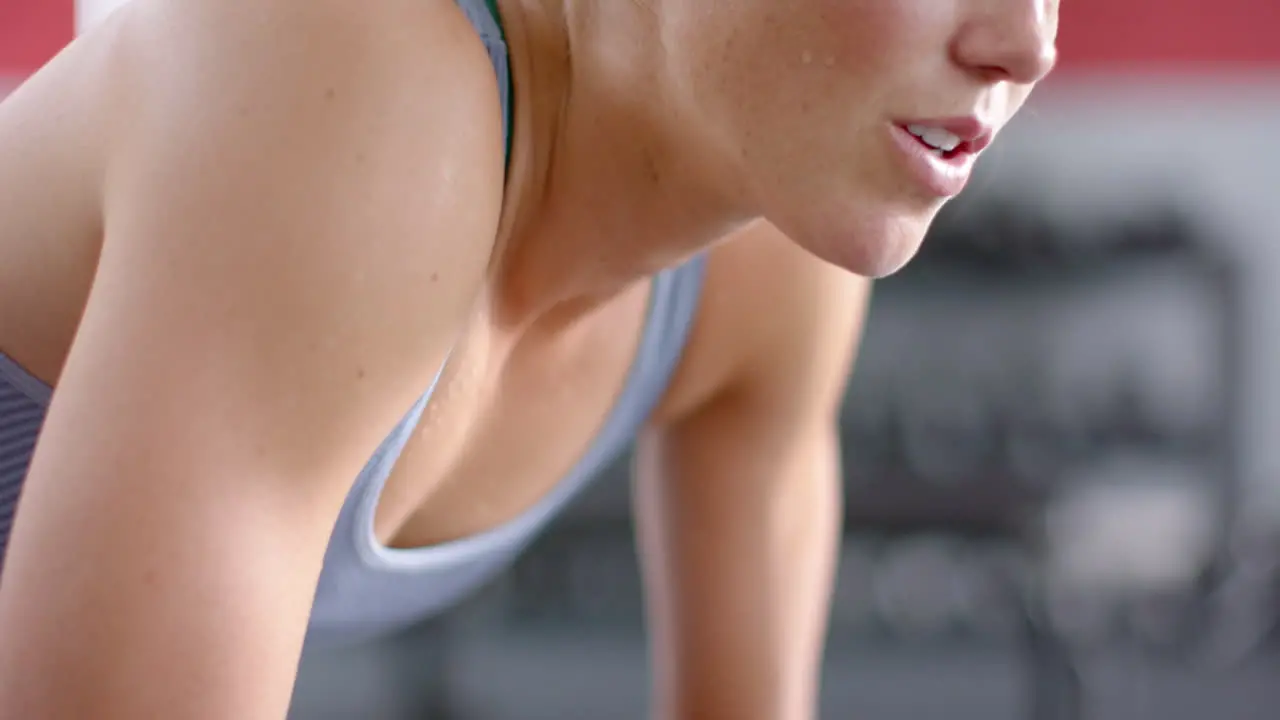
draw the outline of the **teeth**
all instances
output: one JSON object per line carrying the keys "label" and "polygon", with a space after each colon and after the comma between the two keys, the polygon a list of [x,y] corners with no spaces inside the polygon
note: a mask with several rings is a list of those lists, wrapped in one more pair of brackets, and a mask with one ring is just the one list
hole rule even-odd
{"label": "teeth", "polygon": [[961,143],[961,139],[955,135],[943,129],[913,124],[907,126],[908,132],[919,138],[926,144],[940,151],[947,152],[955,150]]}

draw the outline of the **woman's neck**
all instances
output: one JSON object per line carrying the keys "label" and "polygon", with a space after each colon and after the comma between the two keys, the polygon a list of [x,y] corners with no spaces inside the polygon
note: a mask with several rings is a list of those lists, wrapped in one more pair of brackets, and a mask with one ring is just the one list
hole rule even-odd
{"label": "woman's neck", "polygon": [[735,186],[735,172],[700,134],[699,124],[673,89],[664,56],[659,14],[636,2],[599,3],[568,0],[499,0],[510,48],[515,102],[514,143],[503,220],[493,266],[494,309],[503,325],[521,326],[549,313],[586,311],[664,268],[677,264],[752,219],[744,189]]}

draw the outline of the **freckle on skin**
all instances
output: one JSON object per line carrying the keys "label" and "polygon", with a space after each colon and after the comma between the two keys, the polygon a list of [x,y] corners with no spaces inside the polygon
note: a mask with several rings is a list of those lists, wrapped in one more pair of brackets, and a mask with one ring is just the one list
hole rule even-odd
{"label": "freckle on skin", "polygon": [[365,376],[365,370],[361,367],[357,367],[357,379],[363,379]]}
{"label": "freckle on skin", "polygon": [[650,152],[644,151],[644,165],[648,179],[655,184],[659,183],[660,179],[660,175],[658,170],[656,161]]}

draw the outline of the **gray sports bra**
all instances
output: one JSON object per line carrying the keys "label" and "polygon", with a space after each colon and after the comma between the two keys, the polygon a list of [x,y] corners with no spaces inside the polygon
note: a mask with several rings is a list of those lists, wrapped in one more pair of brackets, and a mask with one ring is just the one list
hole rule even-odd
{"label": "gray sports bra", "polygon": [[[392,631],[445,609],[500,572],[583,488],[629,444],[664,391],[680,357],[697,308],[703,274],[703,258],[699,256],[654,278],[640,344],[621,395],[591,447],[567,476],[546,497],[518,518],[491,531],[453,542],[411,550],[390,549],[379,544],[372,533],[374,512],[381,490],[429,400],[433,388],[428,388],[374,453],[350,490],[331,537],[315,598],[308,643],[345,642]],[[0,568],[19,494],[51,396],[50,389],[0,352]],[[484,0],[457,0],[488,48],[502,92],[504,113],[509,107],[507,51],[497,17]]]}

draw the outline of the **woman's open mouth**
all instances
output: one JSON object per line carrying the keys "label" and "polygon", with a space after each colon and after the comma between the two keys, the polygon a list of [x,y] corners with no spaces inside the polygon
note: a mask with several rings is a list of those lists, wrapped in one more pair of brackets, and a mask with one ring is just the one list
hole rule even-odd
{"label": "woman's open mouth", "polygon": [[891,133],[896,144],[903,154],[912,175],[930,193],[940,197],[949,197],[959,194],[966,185],[976,157],[991,141],[993,133],[990,127],[973,118],[961,118],[930,121],[926,120],[892,123]]}

